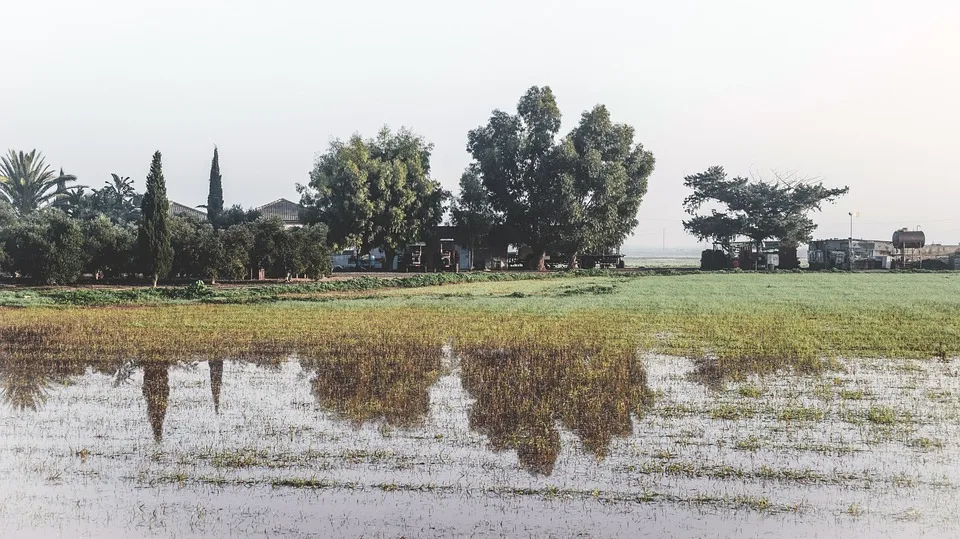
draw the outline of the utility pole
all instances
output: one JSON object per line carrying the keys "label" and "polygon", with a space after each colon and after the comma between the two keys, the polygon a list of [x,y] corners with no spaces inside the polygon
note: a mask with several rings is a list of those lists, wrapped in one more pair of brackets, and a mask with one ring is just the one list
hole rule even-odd
{"label": "utility pole", "polygon": [[848,251],[849,269],[852,271],[854,267],[854,261],[852,245],[853,237],[853,218],[859,216],[859,212],[848,212],[850,219],[850,231],[848,243]]}

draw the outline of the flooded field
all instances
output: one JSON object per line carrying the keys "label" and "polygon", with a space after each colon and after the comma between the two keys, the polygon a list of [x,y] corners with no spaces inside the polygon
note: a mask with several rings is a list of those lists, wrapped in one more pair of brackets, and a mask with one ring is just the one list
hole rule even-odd
{"label": "flooded field", "polygon": [[313,356],[184,361],[50,360],[7,353],[0,360],[0,474],[3,478],[0,535],[8,537],[164,535],[168,536],[281,535],[292,536],[683,536],[954,536],[959,533],[960,365],[957,360],[842,360],[825,373],[748,376],[732,382],[718,377],[712,362],[659,355],[604,356],[576,346],[534,350],[473,345],[412,348],[391,352],[381,343],[366,351],[343,349]]}

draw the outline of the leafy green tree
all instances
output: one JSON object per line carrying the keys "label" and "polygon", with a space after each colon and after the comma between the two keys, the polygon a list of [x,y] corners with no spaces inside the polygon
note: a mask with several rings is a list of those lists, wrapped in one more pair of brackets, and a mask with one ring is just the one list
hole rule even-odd
{"label": "leafy green tree", "polygon": [[19,217],[10,203],[0,197],[0,230],[13,225],[18,221]]}
{"label": "leafy green tree", "polygon": [[166,189],[162,171],[161,154],[158,150],[153,157],[146,184],[146,189],[141,206],[141,218],[138,234],[138,252],[140,264],[145,274],[151,276],[153,287],[156,287],[158,279],[167,275],[171,268],[173,253],[170,241],[169,224],[169,202],[166,195]]}
{"label": "leafy green tree", "polygon": [[198,223],[193,219],[180,216],[171,216],[169,222],[170,243],[173,254],[170,269],[170,275],[181,277],[196,276],[197,272],[196,258],[198,241],[197,234]]}
{"label": "leafy green tree", "polygon": [[29,215],[50,204],[66,193],[66,183],[76,181],[76,177],[62,172],[58,175],[47,165],[44,158],[34,150],[28,153],[9,150],[8,154],[0,158],[0,194],[14,209],[20,215]]}
{"label": "leafy green tree", "polygon": [[346,142],[335,140],[327,152],[318,157],[310,176],[309,185],[298,185],[306,222],[324,222],[329,228],[328,243],[339,247],[358,246],[360,253],[366,253],[376,246],[385,250],[388,260],[408,242],[420,239],[428,229],[439,224],[444,212],[444,204],[450,195],[429,177],[432,145],[406,128],[394,133],[385,127],[375,139],[364,139],[356,134]]}
{"label": "leafy green tree", "polygon": [[19,220],[2,231],[3,249],[7,256],[6,267],[10,271],[44,284],[65,284],[77,281],[86,262],[86,255],[84,251],[84,235],[77,221],[57,209],[49,209]]}
{"label": "leafy green tree", "polygon": [[599,105],[583,114],[580,123],[563,141],[559,152],[562,194],[561,207],[565,211],[561,233],[562,250],[569,256],[569,267],[575,267],[578,254],[586,250],[600,250],[619,247],[638,222],[637,215],[641,201],[647,190],[647,181],[654,168],[654,156],[640,144],[634,144],[634,130],[630,125],[613,123],[605,106]]}
{"label": "leafy green tree", "polygon": [[475,166],[470,166],[462,175],[460,181],[460,194],[453,202],[451,210],[453,224],[460,228],[468,242],[471,254],[471,261],[475,260],[474,253],[475,246],[484,244],[488,239],[494,227],[498,225],[500,217],[494,209],[481,181],[480,174]]}
{"label": "leafy green tree", "polygon": [[221,237],[209,222],[198,224],[197,235],[197,273],[202,277],[210,279],[211,284],[215,284],[217,279],[220,278],[220,269],[222,265],[223,251],[223,246]]}
{"label": "leafy green tree", "polygon": [[217,229],[225,229],[238,224],[247,223],[252,223],[261,217],[261,213],[257,210],[253,209],[244,210],[240,205],[234,205],[219,214],[214,224]]}
{"label": "leafy green tree", "polygon": [[251,260],[254,243],[254,237],[253,226],[248,223],[240,223],[218,231],[220,236],[221,250],[221,256],[217,270],[217,275],[223,279],[241,279],[245,277]]}
{"label": "leafy green tree", "polygon": [[211,167],[209,182],[209,189],[206,208],[209,221],[216,224],[220,215],[223,211],[222,175],[220,174],[218,150],[215,146]]}
{"label": "leafy green tree", "polygon": [[171,269],[172,274],[183,277],[191,276],[210,280],[214,284],[219,275],[223,248],[220,237],[210,222],[184,217],[172,217],[170,222],[171,244],[174,254]]}
{"label": "leafy green tree", "polygon": [[253,238],[253,244],[250,254],[250,267],[256,270],[263,268],[268,275],[286,275],[292,256],[288,251],[291,247],[287,237],[283,222],[279,218],[273,217],[271,218],[261,218],[252,224]]}
{"label": "leafy green tree", "polygon": [[[731,242],[740,236],[750,238],[759,248],[765,240],[776,239],[787,245],[793,246],[810,241],[816,226],[808,216],[811,211],[819,211],[823,202],[832,202],[849,191],[849,187],[831,188],[824,187],[823,183],[789,177],[776,176],[774,180],[757,179],[752,181],[742,177],[728,179],[723,167],[714,166],[703,172],[684,177],[684,185],[693,191],[684,201],[684,208],[691,218],[683,223],[686,230],[701,240],[710,240],[723,245],[729,253]],[[704,205],[712,206],[709,214],[697,214]]]}
{"label": "leafy green tree", "polygon": [[296,275],[304,275],[309,278],[316,280],[330,274],[332,270],[332,263],[329,250],[326,245],[327,237],[327,228],[323,223],[287,230],[295,246],[295,254],[291,266],[292,273]]}
{"label": "leafy green tree", "polygon": [[508,229],[514,231],[513,243],[530,246],[535,255],[537,269],[544,270],[547,250],[557,247],[564,216],[562,206],[565,201],[558,166],[558,150],[554,141],[561,125],[561,115],[551,88],[530,87],[518,103],[516,116],[496,109],[487,124],[469,132],[467,149],[474,159],[472,166],[479,176],[493,208]]}
{"label": "leafy green tree", "polygon": [[84,271],[96,276],[115,277],[132,272],[134,254],[136,243],[136,228],[127,224],[115,224],[105,216],[100,215],[82,223],[84,242],[84,252],[87,256]]}
{"label": "leafy green tree", "polygon": [[332,142],[328,151],[318,157],[310,174],[309,185],[298,184],[297,188],[301,195],[301,205],[305,208],[303,217],[308,222],[325,222],[330,230],[329,241],[337,247],[358,246],[363,253],[370,250],[374,236],[373,218],[375,211],[375,204],[371,197],[370,176],[374,166],[368,145],[359,135],[355,135],[346,142],[336,140]]}

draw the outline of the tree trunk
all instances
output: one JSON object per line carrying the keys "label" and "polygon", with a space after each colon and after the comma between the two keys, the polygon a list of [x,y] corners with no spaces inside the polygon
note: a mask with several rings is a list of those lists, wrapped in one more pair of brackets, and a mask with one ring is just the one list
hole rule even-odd
{"label": "tree trunk", "polygon": [[158,274],[156,273],[154,273],[152,279],[152,287],[155,288],[157,287],[158,279]]}
{"label": "tree trunk", "polygon": [[356,265],[357,269],[360,269],[362,264],[362,256],[369,253],[370,249],[370,245],[366,242],[362,242],[357,252],[356,259]]}
{"label": "tree trunk", "polygon": [[540,249],[539,254],[537,266],[537,271],[543,272],[547,270],[545,262],[546,250]]}
{"label": "tree trunk", "polygon": [[568,263],[568,268],[569,270],[573,270],[577,269],[577,260],[578,252],[574,251],[570,256]]}
{"label": "tree trunk", "polygon": [[396,256],[396,250],[390,249],[385,251],[385,258],[383,264],[382,270],[387,271],[394,271],[394,260]]}

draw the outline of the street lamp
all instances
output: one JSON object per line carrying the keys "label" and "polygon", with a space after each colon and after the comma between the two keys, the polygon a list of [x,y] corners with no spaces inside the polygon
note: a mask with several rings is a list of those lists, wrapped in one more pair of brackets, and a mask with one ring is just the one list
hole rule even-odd
{"label": "street lamp", "polygon": [[854,262],[852,246],[853,236],[853,218],[859,216],[859,212],[848,212],[850,219],[850,233],[848,243],[848,252],[849,268],[852,272]]}

